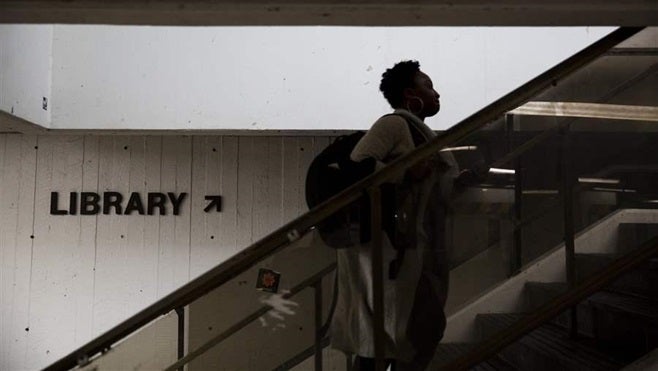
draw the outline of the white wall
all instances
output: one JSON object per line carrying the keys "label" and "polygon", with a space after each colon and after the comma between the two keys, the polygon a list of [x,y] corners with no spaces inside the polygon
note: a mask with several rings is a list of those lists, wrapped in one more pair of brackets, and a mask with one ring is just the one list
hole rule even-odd
{"label": "white wall", "polygon": [[[33,136],[0,134],[0,365],[0,370],[38,369],[50,364],[208,269],[213,267],[279,226],[306,211],[303,188],[306,169],[317,150],[328,145],[329,137],[135,136]],[[157,191],[190,193],[178,216],[103,215],[93,216],[50,215],[50,192],[92,191],[101,192],[111,190],[123,193]],[[223,212],[206,214],[204,195],[223,195]],[[254,291],[251,281],[245,290]]]}
{"label": "white wall", "polygon": [[53,53],[53,128],[97,128],[294,129],[364,129],[389,108],[377,88],[383,71],[402,59],[417,59],[432,78],[442,96],[442,113],[428,121],[434,129],[445,129],[603,36],[612,28],[456,28],[438,27],[404,28],[328,27],[207,27],[189,28],[132,26],[85,26],[57,25],[54,32]]}
{"label": "white wall", "polygon": [[0,109],[21,118],[46,127],[50,125],[50,113],[51,105],[49,101],[47,109],[43,109],[43,98],[51,99],[51,76],[53,29],[52,25],[6,25],[0,25]]}
{"label": "white wall", "polygon": [[[303,178],[314,153],[328,144],[328,137],[44,136],[0,135],[0,369],[35,369],[47,365],[121,321],[306,210],[303,198]],[[444,111],[432,124],[439,129],[466,115],[602,35],[603,29],[554,29],[544,35],[536,53],[529,50],[528,38],[544,29],[465,29],[271,28],[265,29],[54,26],[53,67],[53,127],[311,129],[365,127],[387,108],[376,89],[382,69],[405,57],[419,58],[442,92]],[[49,112],[41,110],[41,97],[49,88],[49,66],[39,57],[48,49],[50,26],[0,26],[2,58],[2,110],[13,95],[31,102],[13,114],[46,126]],[[50,191],[128,191],[166,191],[191,193],[180,216],[49,216]],[[216,214],[203,214],[204,195],[212,193],[224,195],[224,212]],[[26,45],[41,45],[34,56]],[[540,58],[542,49],[553,62]],[[511,80],[497,81],[503,74]],[[482,58],[473,59],[483,49]]]}

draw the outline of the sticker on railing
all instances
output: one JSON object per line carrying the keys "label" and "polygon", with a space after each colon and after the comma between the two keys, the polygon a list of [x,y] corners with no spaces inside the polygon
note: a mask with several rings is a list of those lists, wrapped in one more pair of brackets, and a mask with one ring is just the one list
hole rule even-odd
{"label": "sticker on railing", "polygon": [[257,280],[256,289],[272,293],[277,293],[280,281],[281,274],[278,272],[269,269],[261,268],[260,267]]}

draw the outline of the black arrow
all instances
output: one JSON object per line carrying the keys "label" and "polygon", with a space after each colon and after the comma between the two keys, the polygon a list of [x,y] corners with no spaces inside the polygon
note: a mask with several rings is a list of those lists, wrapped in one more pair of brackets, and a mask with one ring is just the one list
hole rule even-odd
{"label": "black arrow", "polygon": [[218,195],[209,195],[205,196],[205,199],[211,201],[204,209],[204,212],[209,212],[212,208],[214,206],[216,207],[216,211],[219,212],[221,211],[222,202],[222,197]]}

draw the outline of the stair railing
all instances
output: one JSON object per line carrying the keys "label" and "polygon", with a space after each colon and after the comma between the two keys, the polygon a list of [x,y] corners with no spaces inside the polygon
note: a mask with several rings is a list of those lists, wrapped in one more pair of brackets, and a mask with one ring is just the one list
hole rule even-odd
{"label": "stair railing", "polygon": [[534,312],[483,342],[477,345],[472,349],[449,363],[440,367],[439,371],[449,371],[466,370],[488,359],[524,335],[532,331],[564,311],[575,306],[579,302],[604,288],[621,275],[632,270],[658,254],[658,235],[642,244],[639,248],[619,258],[604,269],[592,275],[581,283],[570,288],[565,292],[544,304]]}
{"label": "stair railing", "polygon": [[293,242],[323,220],[362,197],[366,191],[371,199],[371,231],[375,232],[371,239],[374,301],[374,330],[376,370],[384,370],[383,291],[383,263],[381,254],[382,222],[380,217],[381,197],[379,186],[391,180],[408,168],[431,156],[443,148],[457,142],[522,104],[552,85],[588,64],[616,45],[641,31],[643,27],[621,27],[472,115],[463,120],[429,142],[406,155],[399,158],[381,170],[351,186],[307,213],[290,222],[219,265],[154,303],[118,325],[49,366],[45,370],[65,370],[84,364],[99,354],[108,350],[116,343],[160,316],[181,308],[227,282],[265,258]]}
{"label": "stair railing", "polygon": [[[315,326],[316,343],[314,347],[316,358],[316,362],[322,362],[321,348],[318,347],[325,335],[322,326],[322,297],[321,282],[324,277],[335,271],[337,263],[333,263],[328,266],[304,281],[290,289],[291,290],[282,297],[288,299],[307,288],[313,286],[314,290],[315,305],[314,309],[316,321]],[[172,371],[181,369],[187,364],[232,335],[241,329],[245,327],[265,314],[273,308],[266,305],[253,312],[229,328],[209,340],[198,348],[192,351],[165,369],[165,371]]]}
{"label": "stair railing", "polygon": [[[555,134],[559,135],[560,150],[558,163],[560,183],[558,200],[561,204],[563,215],[566,277],[569,288],[574,288],[576,284],[574,206],[574,195],[589,187],[585,184],[581,184],[571,168],[568,138],[570,127],[575,119],[571,118],[560,121],[556,127],[545,130],[496,162],[495,166],[499,166],[508,161],[515,160],[516,176],[515,181],[514,216],[517,221],[522,221],[521,172],[520,156]],[[642,121],[658,121],[658,107],[628,106],[615,106],[606,113],[601,110],[610,106],[598,104],[564,103],[559,102],[543,102],[533,105],[530,109],[523,107],[517,108],[506,115],[507,132],[513,132],[514,115],[524,115],[582,117],[611,118]],[[510,268],[511,276],[519,273],[522,267],[521,232],[522,223],[517,223],[515,227]],[[655,72],[658,64],[654,64],[650,68],[614,89],[598,101],[606,101],[630,87],[645,77]],[[569,332],[571,336],[575,338],[578,331],[577,309],[574,305],[570,310]]]}

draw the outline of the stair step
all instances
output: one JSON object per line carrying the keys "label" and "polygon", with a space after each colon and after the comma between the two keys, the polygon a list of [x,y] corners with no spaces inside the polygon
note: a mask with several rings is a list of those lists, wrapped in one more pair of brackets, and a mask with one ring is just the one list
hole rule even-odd
{"label": "stair step", "polygon": [[624,368],[622,371],[645,371],[658,370],[658,347],[656,349],[640,358],[641,359],[636,360],[631,364]]}
{"label": "stair step", "polygon": [[[578,370],[618,370],[622,365],[606,356],[606,355],[569,338],[564,329],[552,324],[542,326],[505,348],[499,355],[503,359],[521,370],[531,369],[535,371]],[[479,314],[476,320],[482,334],[486,338],[508,327],[524,316],[516,314]]]}
{"label": "stair step", "polygon": [[525,283],[523,293],[525,299],[523,308],[524,312],[533,312],[543,305],[552,300],[561,294],[567,291],[568,287],[568,284],[564,282],[539,282],[529,281]]}
{"label": "stair step", "polygon": [[[601,291],[582,301],[577,307],[578,331],[582,336],[594,337],[598,339],[599,346],[616,359],[628,362],[647,351],[658,346],[658,302],[647,298],[613,291]],[[524,294],[526,301],[525,310],[529,312],[533,311],[565,290],[568,286],[564,283],[527,282],[525,286]],[[570,325],[570,311],[565,311],[550,321],[566,330]]]}
{"label": "stair step", "polygon": [[468,343],[442,343],[437,346],[436,357],[442,360],[446,361],[441,363],[446,363],[471,350],[474,346],[474,344]]}
{"label": "stair step", "polygon": [[[528,313],[533,312],[546,303],[561,294],[567,291],[568,285],[563,282],[534,282],[530,281],[525,283],[524,292],[524,296],[525,304],[523,310]],[[593,336],[593,329],[591,309],[588,305],[586,300],[579,304],[577,313],[578,319],[579,333],[589,337]],[[569,327],[571,319],[571,315],[570,311],[564,311],[551,320],[551,322],[565,328]]]}
{"label": "stair step", "polygon": [[[651,259],[631,271],[624,274],[615,280],[608,286],[607,290],[641,296],[651,298],[658,299],[658,285],[654,284],[658,281],[658,270],[654,266],[658,266],[658,262]],[[614,261],[617,257],[610,254],[576,254],[576,279],[581,282],[593,274],[603,269]]]}
{"label": "stair step", "polygon": [[649,259],[649,268],[651,271],[658,270],[658,258],[653,258]]}
{"label": "stair step", "polygon": [[593,306],[602,307],[610,311],[615,311],[623,313],[653,324],[658,325],[658,302],[647,299],[629,295],[625,295],[613,292],[605,291],[601,291],[591,296],[588,300]]}
{"label": "stair step", "polygon": [[580,253],[576,253],[575,256],[577,274],[576,277],[580,280],[582,280],[604,268],[614,262],[618,256],[617,254],[598,254],[590,253],[584,254]]}
{"label": "stair step", "polygon": [[[473,349],[476,344],[466,343],[446,343],[438,345],[435,359],[439,362],[431,365],[430,369],[435,369],[442,365],[446,364],[451,361]],[[494,356],[470,369],[472,371],[516,371],[517,369],[497,356]]]}
{"label": "stair step", "polygon": [[511,364],[500,357],[500,356],[497,355],[493,357],[486,361],[486,363],[492,370],[501,371],[514,371],[519,370]]}
{"label": "stair step", "polygon": [[620,359],[629,362],[639,357],[658,346],[658,302],[644,298],[604,291],[596,294],[588,299],[588,303],[593,309],[592,315],[593,319],[593,331],[600,348]]}
{"label": "stair step", "polygon": [[658,223],[620,223],[618,229],[618,242],[617,244],[619,253],[626,253],[635,249],[643,243],[656,236],[658,236]]}

